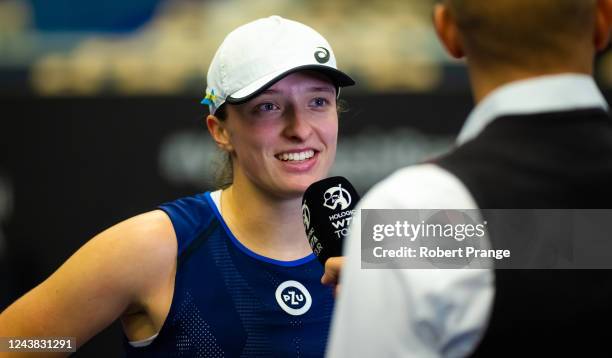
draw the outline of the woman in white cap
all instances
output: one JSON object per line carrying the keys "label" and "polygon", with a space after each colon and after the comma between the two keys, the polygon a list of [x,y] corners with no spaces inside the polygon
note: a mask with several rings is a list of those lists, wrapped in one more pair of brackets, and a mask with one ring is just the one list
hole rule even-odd
{"label": "woman in white cap", "polygon": [[229,34],[219,48],[208,70],[205,104],[211,109],[205,123],[218,147],[227,154],[227,180],[220,190],[184,198],[162,205],[158,209],[126,220],[97,235],[80,249],[49,278],[16,302],[0,315],[0,336],[76,337],[76,344],[81,345],[116,319],[121,318],[126,336],[126,349],[129,356],[198,356],[215,357],[252,356],[303,357],[323,355],[333,306],[332,290],[320,284],[323,269],[310,250],[302,225],[301,196],[310,184],[326,176],[335,158],[338,125],[337,100],[339,88],[354,84],[350,77],[338,70],[333,52],[328,42],[316,31],[300,23],[273,16],[243,25]]}

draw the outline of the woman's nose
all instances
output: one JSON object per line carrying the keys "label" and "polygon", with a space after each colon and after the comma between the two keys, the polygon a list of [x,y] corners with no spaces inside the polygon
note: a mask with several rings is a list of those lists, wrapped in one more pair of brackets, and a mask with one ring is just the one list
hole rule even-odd
{"label": "woman's nose", "polygon": [[284,135],[293,140],[298,141],[304,141],[311,135],[312,131],[312,127],[309,118],[309,114],[304,111],[298,110],[294,110],[287,114],[286,123],[284,130]]}

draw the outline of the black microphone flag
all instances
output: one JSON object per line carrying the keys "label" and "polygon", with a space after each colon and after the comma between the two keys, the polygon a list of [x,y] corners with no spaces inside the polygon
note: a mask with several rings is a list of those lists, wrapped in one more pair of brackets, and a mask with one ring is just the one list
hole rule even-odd
{"label": "black microphone flag", "polygon": [[341,256],[343,240],[347,234],[355,209],[354,209],[360,198],[357,192],[348,180],[343,177],[337,176],[321,180],[310,185],[304,194],[302,202],[302,211],[303,221],[309,243],[313,251],[323,265],[329,257]]}

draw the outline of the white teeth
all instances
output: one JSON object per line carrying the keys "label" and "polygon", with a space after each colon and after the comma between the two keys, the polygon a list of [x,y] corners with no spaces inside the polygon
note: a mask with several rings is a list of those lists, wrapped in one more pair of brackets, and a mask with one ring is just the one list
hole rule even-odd
{"label": "white teeth", "polygon": [[278,153],[277,158],[283,161],[303,161],[311,158],[315,155],[313,150],[307,150],[307,151],[296,153],[285,153],[279,154]]}

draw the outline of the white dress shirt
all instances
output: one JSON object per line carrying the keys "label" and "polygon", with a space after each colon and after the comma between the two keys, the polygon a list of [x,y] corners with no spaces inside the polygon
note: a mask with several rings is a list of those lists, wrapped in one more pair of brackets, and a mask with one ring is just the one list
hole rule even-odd
{"label": "white dress shirt", "polygon": [[[427,270],[405,269],[361,269],[360,219],[357,215],[351,226],[351,234],[345,246],[346,263],[343,269],[339,296],[334,315],[327,357],[463,357],[473,351],[485,331],[491,310],[494,296],[494,272],[487,269],[431,269]],[[606,102],[590,76],[576,74],[550,75],[514,82],[501,87],[491,93],[471,112],[456,141],[460,145],[474,138],[494,119],[503,115],[526,114],[587,108],[608,108]],[[476,209],[477,205],[466,187],[452,174],[432,163],[402,168],[372,188],[359,204],[359,208],[378,209]]]}

